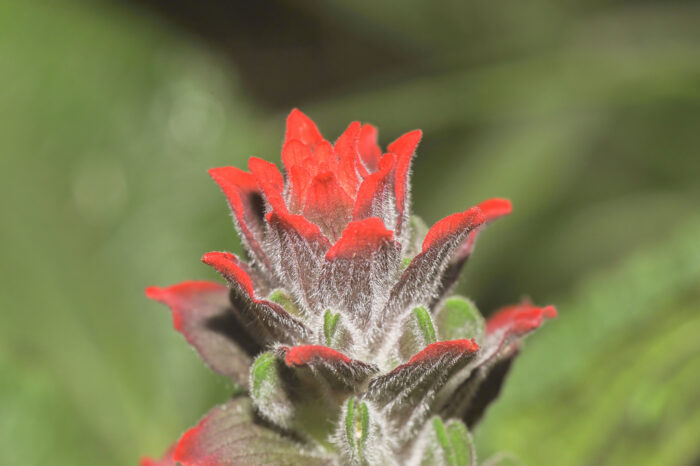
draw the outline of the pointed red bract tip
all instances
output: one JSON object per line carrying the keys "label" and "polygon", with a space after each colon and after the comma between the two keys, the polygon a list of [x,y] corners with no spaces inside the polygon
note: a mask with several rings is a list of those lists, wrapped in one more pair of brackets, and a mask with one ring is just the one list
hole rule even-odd
{"label": "pointed red bract tip", "polygon": [[396,165],[397,158],[395,154],[388,153],[383,155],[379,163],[379,166],[377,171],[367,176],[361,183],[358,190],[353,210],[353,218],[356,220],[367,217],[371,213],[372,209],[373,203],[383,191],[386,184],[389,180],[390,176]]}
{"label": "pointed red bract tip", "polygon": [[468,353],[474,353],[478,351],[479,347],[477,343],[472,339],[463,339],[461,340],[443,341],[433,343],[427,346],[421,351],[413,356],[406,365],[410,365],[422,362],[423,361],[435,360],[445,355],[458,355]]}
{"label": "pointed red bract tip", "polygon": [[422,137],[422,130],[415,130],[403,135],[393,142],[387,148],[389,152],[397,154],[398,158],[396,163],[395,188],[396,206],[400,216],[404,213],[408,191],[408,180],[411,161],[418,145]]}
{"label": "pointed red bract tip", "polygon": [[249,169],[251,173],[256,179],[259,185],[263,182],[271,187],[281,194],[284,190],[284,180],[282,175],[276,165],[266,160],[256,157],[250,157],[248,163]]}
{"label": "pointed red bract tip", "polygon": [[273,223],[277,222],[284,230],[295,232],[303,238],[308,241],[330,245],[325,237],[321,232],[318,226],[312,223],[301,215],[294,215],[284,211],[273,210],[267,214],[266,219],[268,223]]}
{"label": "pointed red bract tip", "polygon": [[363,163],[360,167],[361,171],[363,171],[362,176],[367,176],[368,174],[367,169],[371,172],[376,170],[382,154],[377,142],[378,138],[378,132],[377,128],[370,124],[364,124],[361,128],[358,146],[360,156]]}
{"label": "pointed red bract tip", "polygon": [[248,274],[241,267],[241,263],[235,255],[225,252],[212,252],[205,254],[202,258],[202,262],[213,267],[225,278],[231,282],[237,283],[250,297],[254,299],[254,292],[252,280]]}
{"label": "pointed red bract tip", "polygon": [[256,157],[249,158],[249,168],[257,183],[257,184],[264,194],[268,202],[273,209],[287,211],[287,207],[283,197],[284,187],[284,181],[282,175],[274,164]]}
{"label": "pointed red bract tip", "polygon": [[494,198],[482,202],[477,206],[482,210],[487,223],[503,216],[508,215],[512,212],[512,204],[508,199]]}
{"label": "pointed red bract tip", "polygon": [[433,225],[427,233],[423,243],[422,250],[424,252],[431,248],[435,244],[449,239],[449,237],[460,233],[464,230],[470,231],[483,224],[485,220],[485,216],[478,207],[473,207],[464,212],[453,214],[444,218]]}
{"label": "pointed red bract tip", "polygon": [[323,137],[314,122],[307,116],[299,110],[295,108],[291,112],[287,118],[286,125],[285,141],[296,139],[312,147],[323,141]]}
{"label": "pointed red bract tip", "polygon": [[242,229],[247,237],[251,236],[247,226],[246,215],[249,213],[247,207],[244,203],[244,199],[254,193],[260,192],[257,181],[252,174],[239,169],[235,167],[216,167],[208,170],[209,175],[220,187],[227,199]]}
{"label": "pointed red bract tip", "polygon": [[352,258],[357,255],[368,255],[377,250],[383,245],[393,240],[393,232],[385,227],[381,219],[375,217],[371,217],[362,220],[350,222],[342,233],[341,237],[328,251],[326,255],[326,260],[333,260],[339,258]]}
{"label": "pointed red bract tip", "polygon": [[186,281],[181,283],[166,287],[150,286],[145,289],[145,293],[148,298],[169,305],[185,297],[189,297],[197,294],[201,292],[212,291],[225,287],[215,282],[203,281]]}
{"label": "pointed red bract tip", "polygon": [[164,295],[164,291],[163,288],[155,286],[150,286],[146,287],[145,292],[146,297],[152,300],[158,301],[162,301]]}
{"label": "pointed red bract tip", "polygon": [[329,347],[317,345],[303,345],[305,346],[287,347],[283,347],[279,348],[285,353],[285,363],[289,366],[298,366],[307,365],[315,359],[321,359],[330,362],[337,362],[350,363],[352,360],[345,355]]}
{"label": "pointed red bract tip", "polygon": [[358,149],[361,126],[360,122],[353,122],[338,139],[334,146],[334,151],[338,160],[338,165],[335,173],[339,183],[348,195],[354,198],[360,181],[358,173],[361,167],[360,155]]}
{"label": "pointed red bract tip", "polygon": [[182,435],[175,448],[173,454],[174,461],[181,462],[186,465],[194,463],[190,462],[195,460],[197,465],[217,466],[221,464],[215,456],[211,454],[206,454],[206,445],[205,438],[207,425],[209,421],[209,415],[207,415],[194,427],[191,428]]}
{"label": "pointed red bract tip", "polygon": [[334,145],[334,150],[339,157],[353,156],[357,153],[361,129],[361,123],[357,121],[351,123],[336,141]]}
{"label": "pointed red bract tip", "polygon": [[543,316],[548,319],[556,318],[558,315],[558,313],[555,307],[551,305],[549,305],[543,308]]}
{"label": "pointed red bract tip", "polygon": [[150,286],[145,289],[145,293],[148,298],[166,305],[172,309],[173,325],[176,330],[181,331],[183,323],[181,312],[190,306],[191,299],[195,299],[201,293],[228,289],[224,286],[215,282],[201,281],[186,281],[181,283],[167,287]]}
{"label": "pointed red bract tip", "polygon": [[403,216],[406,206],[406,199],[408,194],[409,172],[412,159],[418,145],[422,137],[422,130],[415,130],[401,136],[395,141],[388,146],[388,151],[397,154],[398,158],[396,165],[395,188],[396,206],[400,217]]}
{"label": "pointed red bract tip", "polygon": [[208,172],[211,177],[223,190],[225,186],[230,185],[246,191],[257,190],[257,184],[255,178],[249,173],[236,167],[227,166],[225,167],[217,167],[209,169]]}
{"label": "pointed red bract tip", "polygon": [[544,320],[557,317],[557,309],[553,306],[538,307],[528,303],[504,307],[498,311],[486,321],[486,332],[491,333],[503,330],[510,333],[519,334],[524,334],[541,326]]}
{"label": "pointed red bract tip", "polygon": [[393,142],[387,147],[388,152],[396,153],[400,157],[411,157],[415,151],[422,137],[422,130],[414,130],[401,136]]}

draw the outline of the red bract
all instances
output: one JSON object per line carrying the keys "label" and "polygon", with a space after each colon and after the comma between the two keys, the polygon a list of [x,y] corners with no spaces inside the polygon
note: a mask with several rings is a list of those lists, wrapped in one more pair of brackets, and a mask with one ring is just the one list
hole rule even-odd
{"label": "red bract", "polygon": [[282,151],[284,174],[272,163],[251,157],[248,172],[232,167],[214,168],[209,173],[225,193],[250,263],[226,252],[209,252],[201,259],[220,273],[228,286],[205,282],[187,282],[166,288],[148,287],[146,295],[171,307],[175,326],[198,351],[208,365],[246,389],[246,394],[209,413],[196,427],[185,433],[162,461],[143,464],[223,465],[234,464],[420,464],[447,464],[470,447],[455,444],[453,452],[440,445],[435,416],[459,419],[471,428],[482,415],[487,404],[495,397],[524,336],[557,313],[553,308],[524,304],[503,309],[485,323],[472,303],[458,297],[445,298],[473,250],[477,236],[486,224],[511,212],[510,201],[495,198],[440,220],[426,232],[410,213],[409,178],[411,162],[423,133],[411,131],[390,144],[385,154],[378,147],[375,127],[352,122],[333,145],[324,139],[315,124],[297,109],[289,115]]}

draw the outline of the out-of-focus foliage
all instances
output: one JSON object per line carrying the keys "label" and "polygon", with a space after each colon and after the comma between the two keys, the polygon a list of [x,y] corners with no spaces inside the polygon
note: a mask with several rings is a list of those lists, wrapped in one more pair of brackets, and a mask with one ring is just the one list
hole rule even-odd
{"label": "out-of-focus foliage", "polygon": [[494,405],[479,433],[485,450],[511,449],[529,464],[627,464],[644,465],[695,464],[698,458],[697,434],[700,430],[700,400],[697,389],[700,384],[700,289],[700,221],[696,218],[677,229],[668,240],[653,249],[639,251],[615,269],[594,274],[560,304],[568,311],[565,318],[553,323],[546,334],[529,342],[513,372],[500,403]]}
{"label": "out-of-focus foliage", "polygon": [[[415,68],[377,76],[300,104],[330,138],[354,117],[376,123],[383,143],[416,126],[425,130],[414,177],[416,211],[430,222],[492,196],[510,197],[515,214],[490,227],[481,237],[460,289],[486,311],[528,293],[538,302],[556,302],[561,317],[527,343],[502,396],[475,434],[480,457],[501,450],[511,450],[527,464],[692,464],[700,458],[697,434],[700,430],[700,320],[700,182],[700,10],[691,2],[434,2],[415,0],[403,3],[358,1],[316,4],[315,16],[370,32],[380,40],[417,58]],[[224,400],[231,387],[208,371],[173,330],[166,312],[143,299],[143,286],[215,276],[198,261],[203,252],[214,249],[240,250],[222,197],[205,172],[210,166],[243,165],[250,154],[278,160],[283,112],[267,110],[251,100],[238,81],[236,69],[195,41],[141,11],[107,2],[0,2],[0,413],[0,464],[132,465],[142,453],[156,454],[214,403]],[[269,70],[284,79],[284,70]]]}

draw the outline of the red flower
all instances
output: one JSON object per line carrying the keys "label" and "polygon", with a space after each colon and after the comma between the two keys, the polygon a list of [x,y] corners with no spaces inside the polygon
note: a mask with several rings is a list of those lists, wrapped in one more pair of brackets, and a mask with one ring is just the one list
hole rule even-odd
{"label": "red flower", "polygon": [[[147,295],[171,307],[175,328],[184,334],[210,367],[247,388],[250,397],[237,398],[207,415],[197,426],[182,436],[160,464],[275,464],[344,462],[361,464],[418,462],[456,454],[439,445],[439,421],[427,422],[431,416],[453,417],[473,426],[496,395],[523,336],[557,314],[554,308],[523,304],[499,311],[486,324],[471,303],[461,298],[445,298],[474,247],[478,232],[489,222],[510,212],[510,201],[495,198],[439,221],[426,232],[410,217],[409,168],[422,134],[418,129],[401,137],[380,152],[375,127],[353,122],[333,145],[324,139],[313,122],[296,109],[289,115],[282,153],[284,176],[273,163],[251,157],[248,172],[230,166],[209,170],[225,194],[251,263],[247,264],[226,252],[210,252],[202,258],[222,275],[229,287],[207,282],[187,282],[167,288],[147,288]],[[255,420],[252,409],[266,421],[294,435],[295,441],[282,437]],[[453,421],[447,428],[466,433],[464,426]]]}

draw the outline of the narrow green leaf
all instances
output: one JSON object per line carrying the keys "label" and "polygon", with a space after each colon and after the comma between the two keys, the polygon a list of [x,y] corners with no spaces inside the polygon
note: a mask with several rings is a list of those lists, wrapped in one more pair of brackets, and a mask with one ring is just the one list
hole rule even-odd
{"label": "narrow green leaf", "polygon": [[470,435],[466,427],[462,422],[455,420],[450,420],[447,425],[447,432],[457,466],[476,466],[476,460],[475,449]]}
{"label": "narrow green leaf", "polygon": [[360,426],[361,430],[360,439],[360,444],[358,449],[360,453],[364,450],[365,443],[367,439],[369,431],[369,415],[368,408],[365,402],[360,403]]}
{"label": "narrow green leaf", "polygon": [[352,450],[356,449],[355,448],[354,438],[355,434],[354,430],[355,426],[355,401],[354,397],[349,397],[347,404],[347,408],[345,421],[346,433],[347,440]]}
{"label": "narrow green leaf", "polygon": [[440,417],[434,417],[432,421],[434,432],[438,442],[443,451],[444,458],[447,465],[452,466],[456,465],[454,454],[447,431]]}
{"label": "narrow green leaf", "polygon": [[324,333],[326,344],[327,346],[331,347],[333,343],[336,332],[339,319],[340,315],[339,313],[333,314],[329,308],[324,314]]}
{"label": "narrow green leaf", "polygon": [[296,403],[289,398],[285,385],[284,379],[280,373],[277,355],[272,352],[267,352],[260,355],[253,363],[250,374],[251,397],[260,414],[267,419],[280,426],[291,427],[296,417],[295,412],[297,408]]}
{"label": "narrow green leaf", "polygon": [[436,342],[436,335],[432,320],[428,312],[425,308],[421,306],[414,309],[413,311],[419,327],[425,339],[426,345]]}
{"label": "narrow green leaf", "polygon": [[258,357],[253,364],[251,371],[251,379],[252,393],[254,397],[261,397],[263,388],[266,384],[274,384],[278,375],[275,366],[277,357],[273,353],[267,352]]}

